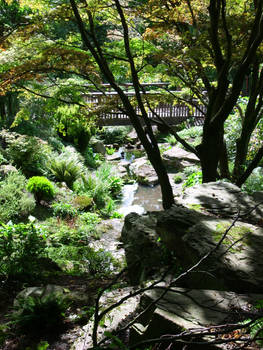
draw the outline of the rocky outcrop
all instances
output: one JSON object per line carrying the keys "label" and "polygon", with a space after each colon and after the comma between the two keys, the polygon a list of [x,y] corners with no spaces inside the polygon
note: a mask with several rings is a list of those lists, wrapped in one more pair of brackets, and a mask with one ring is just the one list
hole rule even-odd
{"label": "rocky outcrop", "polygon": [[188,152],[181,148],[176,146],[174,146],[169,149],[165,151],[162,155],[163,160],[166,166],[172,167],[176,170],[178,171],[182,170],[186,167],[194,165],[199,163],[199,160],[195,154]]}
{"label": "rocky outcrop", "polygon": [[129,271],[130,280],[132,284],[137,284],[146,277],[153,272],[153,269],[160,265],[160,251],[155,229],[156,223],[154,216],[150,215],[146,216],[141,216],[136,213],[130,213],[125,218],[125,222],[122,230],[121,239],[124,245],[126,260]]}
{"label": "rocky outcrop", "polygon": [[[159,236],[168,249],[174,253],[183,271],[194,265],[209,252],[214,250],[225,231],[230,227],[232,220],[226,220],[211,216],[205,215],[196,211],[174,206],[169,210],[158,212],[141,217],[131,214],[126,217],[122,233],[128,267],[136,262],[139,267],[133,272],[144,270],[157,263],[161,252],[156,242]],[[263,228],[237,221],[228,233],[222,243],[198,268],[194,273],[188,274],[185,278],[180,280],[182,285],[197,289],[204,288],[220,290],[225,290],[229,289],[238,292],[254,292],[259,293],[263,292],[263,262],[259,258],[263,249]]]}
{"label": "rocky outcrop", "polygon": [[261,205],[251,212],[251,211],[261,200],[255,201],[253,197],[241,191],[240,188],[231,183],[219,181],[220,182],[212,182],[203,184],[199,184],[185,189],[181,197],[177,198],[177,202],[190,208],[201,209],[203,208],[216,215],[219,215],[225,217],[232,217],[238,213],[242,219],[242,221],[245,221],[256,224],[263,224],[263,206]]}
{"label": "rocky outcrop", "polygon": [[131,164],[129,169],[131,174],[133,175],[140,184],[152,186],[156,185],[158,182],[158,178],[154,169],[146,157],[142,157],[142,158],[135,159],[133,163]]}
{"label": "rocky outcrop", "polygon": [[[192,331],[194,333],[199,331],[203,328],[237,322],[239,322],[241,314],[250,310],[251,305],[255,305],[258,300],[262,300],[263,294],[237,294],[233,292],[226,291],[204,290],[192,290],[180,288],[172,288],[159,300],[160,296],[164,293],[164,288],[157,288],[146,292],[141,300],[141,305],[145,308],[154,301],[158,300],[157,304],[152,312],[148,312],[147,317],[140,318],[137,323],[133,325],[130,336],[130,344],[134,344],[143,340],[157,338],[167,334],[178,334],[184,331]],[[221,348],[226,349],[223,344],[212,346],[204,344],[204,342],[215,339],[211,336],[204,336],[194,340],[199,341],[203,344],[193,344],[195,345],[186,347],[190,349],[200,349],[204,350]],[[226,334],[230,333],[226,327]]]}

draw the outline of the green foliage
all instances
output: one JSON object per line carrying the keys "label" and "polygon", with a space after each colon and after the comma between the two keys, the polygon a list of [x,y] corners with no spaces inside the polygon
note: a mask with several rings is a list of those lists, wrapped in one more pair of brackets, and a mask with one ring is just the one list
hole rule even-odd
{"label": "green foliage", "polygon": [[249,177],[243,185],[242,187],[242,191],[244,191],[250,194],[253,194],[253,192],[260,191],[262,191],[263,189],[263,175],[262,168],[256,168]]}
{"label": "green foliage", "polygon": [[90,197],[86,195],[82,195],[74,197],[73,202],[74,205],[80,210],[86,211],[87,210],[91,208],[93,204],[93,199]]}
{"label": "green foliage", "polygon": [[[236,113],[230,114],[224,125],[225,129],[225,139],[227,148],[228,156],[230,161],[234,161],[236,152],[236,140],[240,137],[242,126],[242,119],[238,112],[236,110]],[[243,101],[241,105],[246,102],[242,100],[239,102]]]}
{"label": "green foliage", "polygon": [[103,139],[106,144],[113,144],[115,143],[120,144],[124,144],[127,136],[130,131],[130,129],[129,127],[121,126],[117,126],[115,127],[106,127],[103,129],[102,136]]}
{"label": "green foliage", "polygon": [[28,180],[27,189],[29,192],[33,193],[35,197],[37,202],[40,202],[41,199],[52,199],[54,196],[54,187],[50,181],[46,178],[42,176],[34,176]]}
{"label": "green foliage", "polygon": [[34,210],[35,206],[35,201],[32,195],[26,191],[26,178],[19,173],[15,172],[10,172],[0,183],[0,221],[6,223],[7,221],[27,216]]}
{"label": "green foliage", "polygon": [[1,148],[0,150],[0,165],[6,163],[7,163],[7,161],[4,156],[1,152]]}
{"label": "green foliage", "polygon": [[124,184],[122,179],[120,177],[116,176],[111,176],[109,179],[109,189],[110,193],[114,199],[115,198],[116,198],[121,194],[123,185]]}
{"label": "green foliage", "polygon": [[96,130],[95,123],[91,122],[91,118],[88,119],[86,115],[84,115],[80,106],[76,105],[59,105],[55,111],[55,117],[57,121],[57,127],[58,131],[62,138],[69,142],[73,143],[79,150],[84,150],[87,146],[92,135],[94,135]]}
{"label": "green foliage", "polygon": [[[245,325],[249,323],[248,330],[252,338],[256,337],[257,338],[263,338],[263,317],[261,317],[252,322],[252,320],[251,319],[247,319],[242,322],[240,323],[244,325]],[[262,311],[263,307],[263,300],[258,300],[255,305],[254,308],[260,310],[258,311]],[[263,341],[263,339],[255,341],[261,346],[263,346]]]}
{"label": "green foliage", "polygon": [[123,218],[124,215],[117,212],[113,212],[111,216],[110,217],[111,219],[115,218],[119,219]]}
{"label": "green foliage", "polygon": [[182,182],[183,180],[183,175],[179,173],[180,174],[177,174],[173,177],[174,183],[178,184]]}
{"label": "green foliage", "polygon": [[171,134],[167,135],[164,139],[164,141],[168,143],[173,146],[174,145],[178,144],[177,143],[177,141],[174,135]]}
{"label": "green foliage", "polygon": [[195,127],[186,128],[181,131],[178,132],[178,135],[182,138],[184,139],[193,138],[201,137],[203,132],[203,130],[202,126],[193,126]]}
{"label": "green foliage", "polygon": [[113,148],[106,147],[106,153],[109,155],[111,155],[115,153],[117,151],[115,150],[117,149]]}
{"label": "green foliage", "polygon": [[88,175],[82,177],[82,181],[75,184],[74,189],[77,193],[81,194],[85,194],[92,198],[96,208],[103,211],[103,215],[109,216],[114,209],[115,209],[115,205],[113,199],[120,195],[122,189],[123,183],[122,179],[117,176],[114,172],[113,167],[109,163],[105,163],[100,167],[99,167],[95,173],[95,176],[91,174],[86,174]]}
{"label": "green foliage", "polygon": [[16,167],[21,169],[26,176],[39,175],[44,174],[46,165],[46,160],[48,156],[51,152],[51,148],[45,142],[38,138],[25,135],[21,135],[17,133],[12,132],[8,132],[5,130],[0,131],[0,139],[5,146],[3,155],[8,161],[13,163]]}
{"label": "green foliage", "polygon": [[63,325],[65,318],[65,313],[69,306],[69,302],[63,295],[59,295],[54,293],[47,296],[41,297],[36,297],[30,296],[18,298],[17,303],[11,316],[13,323],[17,326],[19,333],[26,334],[41,335],[45,335],[50,332],[58,331]]}
{"label": "green foliage", "polygon": [[46,238],[42,229],[37,227],[32,224],[14,224],[10,223],[5,225],[3,224],[0,225],[0,268],[1,274],[8,275],[35,275],[39,274],[39,266],[36,260],[43,255],[46,245]]}
{"label": "green foliage", "polygon": [[91,147],[87,147],[83,153],[82,152],[85,162],[85,164],[89,167],[94,169],[98,168],[101,164],[101,155],[99,154],[95,154],[92,149]]}
{"label": "green foliage", "polygon": [[202,172],[200,171],[196,172],[195,172],[188,176],[186,181],[183,184],[183,189],[187,187],[191,187],[197,184],[203,183],[202,182]]}
{"label": "green foliage", "polygon": [[86,246],[86,241],[85,246],[63,245],[60,244],[58,247],[48,247],[48,253],[49,257],[58,264],[61,268],[69,273],[77,274],[88,273],[95,276],[96,275],[107,276],[112,270],[116,262],[110,253],[102,249],[97,251],[90,247]]}
{"label": "green foliage", "polygon": [[59,203],[53,203],[52,206],[54,216],[59,217],[63,219],[67,218],[71,218],[76,217],[78,213],[76,208],[75,208],[69,203],[57,202]]}
{"label": "green foliage", "polygon": [[94,226],[100,222],[101,222],[101,219],[98,214],[94,213],[87,212],[80,215],[79,217],[85,224],[86,225],[91,227],[94,228]]}
{"label": "green foliage", "polygon": [[67,157],[66,152],[62,153],[58,156],[53,156],[49,161],[49,169],[52,174],[57,181],[61,182],[65,182],[70,189],[72,189],[74,181],[75,182],[81,176],[83,172],[83,168],[82,164],[75,156]]}

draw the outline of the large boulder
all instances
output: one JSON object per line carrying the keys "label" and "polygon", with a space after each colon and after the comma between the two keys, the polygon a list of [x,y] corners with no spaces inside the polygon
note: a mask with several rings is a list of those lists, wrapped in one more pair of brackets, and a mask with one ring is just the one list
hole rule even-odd
{"label": "large boulder", "polygon": [[172,167],[178,171],[182,170],[186,167],[194,165],[199,163],[199,160],[195,154],[188,152],[180,147],[174,146],[169,149],[165,151],[162,155],[163,160],[166,166]]}
{"label": "large boulder", "polygon": [[[165,289],[157,287],[153,290],[145,292],[141,300],[141,306],[145,308],[156,301],[154,309],[145,316],[138,319],[136,324],[133,326],[130,337],[130,343],[133,344],[143,340],[161,337],[166,334],[179,334],[184,331],[190,331],[194,334],[203,328],[221,325],[225,325],[225,335],[230,334],[227,324],[240,321],[241,314],[250,310],[251,306],[256,304],[258,300],[262,300],[263,294],[238,294],[228,291],[202,290],[192,290],[175,287],[164,293]],[[188,345],[187,349],[195,350],[200,349],[204,350],[221,348],[226,349],[225,345],[211,345],[203,343],[206,341],[210,342],[216,339],[212,336],[207,336],[191,339],[202,342],[198,347],[198,344]],[[237,337],[243,331],[236,331]],[[191,340],[190,338],[184,340]],[[164,348],[166,350],[167,344]]]}
{"label": "large boulder", "polygon": [[141,216],[136,213],[130,213],[125,218],[124,226],[122,230],[121,239],[124,245],[126,260],[129,272],[129,277],[132,284],[137,284],[151,273],[155,267],[159,266],[160,262],[160,251],[155,230],[156,221],[153,215]]}
{"label": "large boulder", "polygon": [[204,208],[213,214],[225,217],[232,217],[238,213],[240,214],[240,218],[244,221],[256,224],[263,224],[263,206],[258,206],[255,210],[251,211],[260,201],[260,200],[255,201],[254,198],[241,191],[240,188],[231,183],[220,181],[218,182],[212,182],[203,184],[199,184],[185,189],[181,197],[177,198],[177,202],[191,208],[201,209]]}
{"label": "large boulder", "polygon": [[[188,275],[184,282],[189,286],[196,288],[206,288],[222,290],[227,289],[239,292],[263,292],[263,278],[262,274],[263,262],[258,258],[261,254],[263,247],[263,228],[237,221],[227,234],[222,244],[198,267],[198,271]],[[169,249],[173,250],[184,271],[198,262],[203,257],[211,251],[213,251],[226,230],[230,227],[232,220],[225,220],[195,212],[185,208],[175,207],[167,211],[162,212],[158,214],[156,230]]]}
{"label": "large boulder", "polygon": [[129,169],[131,174],[137,178],[138,183],[145,185],[153,186],[157,184],[158,182],[158,178],[154,169],[147,159],[146,157],[140,157],[142,158],[135,159],[133,163],[130,165]]}
{"label": "large boulder", "polygon": [[203,262],[194,273],[188,274],[185,278],[180,280],[182,285],[197,289],[204,288],[220,290],[225,290],[229,289],[238,292],[263,293],[263,261],[259,258],[263,249],[263,228],[254,225],[237,221],[227,234],[222,244],[215,249],[224,233],[230,226],[232,221],[205,214],[182,207],[175,206],[168,210],[151,213],[147,216],[140,217],[139,215],[131,214],[126,217],[122,233],[122,239],[124,243],[127,264],[136,276],[150,267],[157,266],[160,261],[160,250],[156,240],[159,236],[168,249],[174,253],[181,268],[185,271],[195,264],[203,257],[213,251]]}

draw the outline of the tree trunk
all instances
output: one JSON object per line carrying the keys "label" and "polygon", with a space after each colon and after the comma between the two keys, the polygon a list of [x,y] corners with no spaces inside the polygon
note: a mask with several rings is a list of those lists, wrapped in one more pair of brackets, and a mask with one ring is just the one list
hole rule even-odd
{"label": "tree trunk", "polygon": [[204,183],[216,181],[218,178],[218,172],[217,170],[223,147],[223,129],[222,125],[215,124],[209,123],[204,129],[203,137],[202,142],[197,148],[200,159],[202,171],[202,177],[203,175],[202,182]]}
{"label": "tree trunk", "polygon": [[174,203],[174,198],[172,189],[169,178],[167,172],[167,171],[164,165],[159,151],[155,150],[156,151],[148,151],[147,154],[149,159],[155,170],[158,177],[161,189],[162,195],[162,200],[163,208],[165,209],[169,209]]}

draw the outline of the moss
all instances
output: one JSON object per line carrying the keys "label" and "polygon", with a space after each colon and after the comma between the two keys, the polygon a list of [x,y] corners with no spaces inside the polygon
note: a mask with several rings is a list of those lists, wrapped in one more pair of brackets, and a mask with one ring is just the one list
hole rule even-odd
{"label": "moss", "polygon": [[188,208],[199,212],[202,212],[203,208],[204,209],[201,204],[190,204],[189,203]]}
{"label": "moss", "polygon": [[[229,246],[235,243],[235,245],[230,250],[230,252],[236,252],[242,250],[244,245],[248,245],[250,244],[249,235],[251,232],[250,228],[245,226],[235,226],[231,228],[231,229],[227,234],[222,244]],[[216,230],[213,232],[215,241],[218,242],[222,237],[226,230],[230,227],[231,223],[232,222],[226,222],[222,223],[218,223],[216,227]],[[238,242],[236,241],[241,240]]]}

